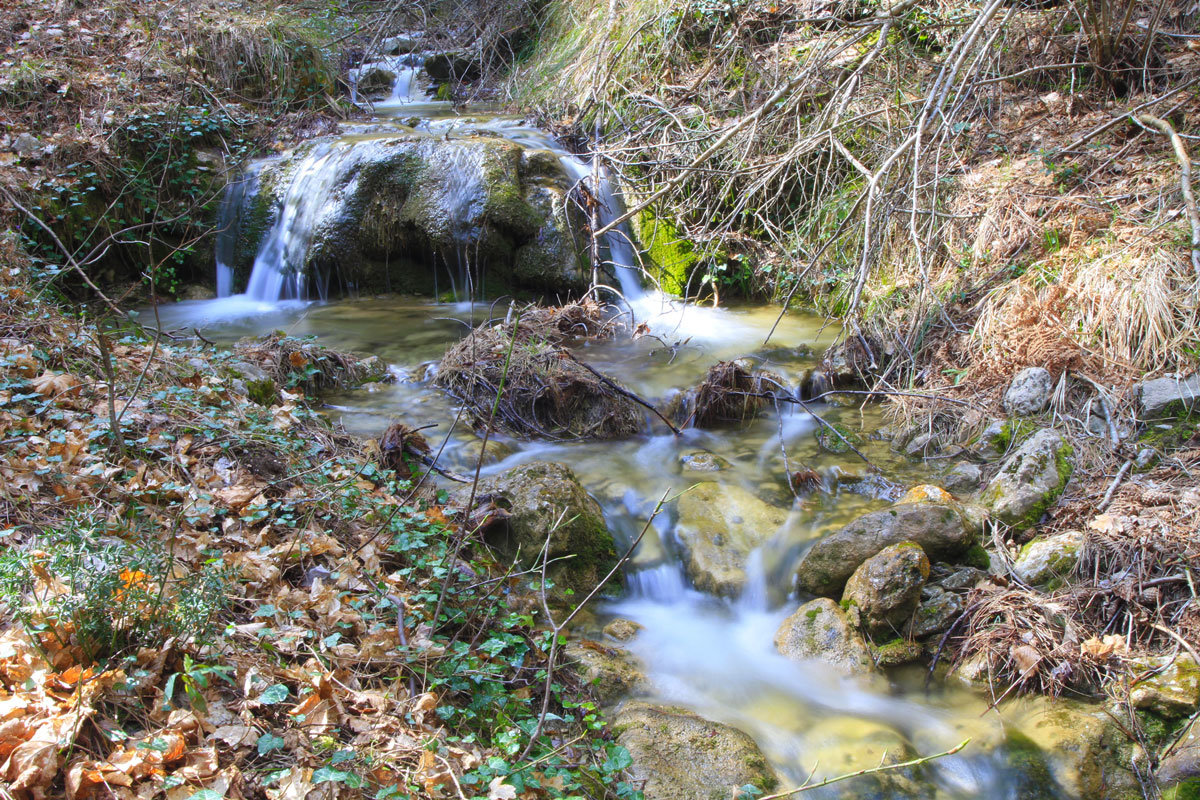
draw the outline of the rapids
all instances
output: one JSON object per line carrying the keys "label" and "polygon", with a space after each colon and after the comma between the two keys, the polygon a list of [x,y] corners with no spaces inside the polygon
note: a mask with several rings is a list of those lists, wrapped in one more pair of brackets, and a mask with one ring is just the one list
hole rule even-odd
{"label": "rapids", "polygon": [[[507,456],[483,469],[488,475],[530,460],[558,460],[570,465],[601,504],[619,545],[635,538],[663,492],[679,493],[700,479],[738,486],[788,511],[786,521],[748,561],[746,589],[736,602],[709,597],[688,586],[672,531],[676,513],[670,505],[658,516],[625,572],[625,595],[598,608],[580,627],[594,633],[613,616],[631,619],[645,627],[628,646],[645,663],[655,699],[685,706],[751,733],[786,785],[877,765],[883,753],[867,741],[908,741],[919,754],[943,751],[971,736],[974,741],[961,754],[936,761],[909,792],[871,796],[1005,800],[1027,796],[1028,780],[1004,752],[1006,731],[1035,722],[1042,712],[1036,701],[1010,701],[997,711],[979,694],[925,681],[919,670],[866,678],[842,678],[819,664],[796,664],[777,654],[771,640],[781,620],[797,607],[790,574],[808,544],[864,512],[885,507],[925,472],[870,438],[862,449],[875,466],[870,468],[853,455],[833,456],[818,449],[814,437],[817,424],[810,415],[789,405],[735,430],[688,430],[674,437],[653,419],[644,435],[618,442],[497,441]],[[476,440],[452,402],[428,384],[429,367],[473,325],[503,312],[464,294],[468,280],[455,282],[456,304],[393,296],[325,302],[288,268],[298,263],[331,176],[362,138],[353,131],[310,150],[288,190],[286,207],[258,254],[246,293],[234,295],[229,260],[239,224],[236,213],[253,177],[230,185],[217,248],[219,300],[180,303],[158,309],[164,327],[199,327],[220,343],[281,328],[292,335],[313,335],[330,347],[376,354],[391,364],[399,382],[328,397],[328,412],[354,434],[378,435],[394,417],[415,425],[438,425],[428,436],[435,445],[446,439],[442,461],[453,468],[468,466],[467,448]],[[712,309],[686,305],[640,287],[628,233],[617,229],[604,247],[632,316],[647,323],[654,336],[587,343],[579,357],[660,404],[695,382],[718,360],[749,356],[796,386],[834,336],[821,318],[789,313],[765,347],[777,308]],[[412,57],[404,56],[361,67],[383,66],[398,75],[394,92],[375,103],[372,136],[387,136],[378,127],[398,120],[436,136],[454,129],[488,131],[527,147],[555,151],[571,178],[595,182],[608,220],[621,212],[619,192],[594,165],[568,152],[548,135],[520,121],[473,108],[469,117],[424,96],[424,81]],[[819,412],[830,421],[869,432],[883,425],[876,408],[820,404]],[[796,501],[784,481],[785,465],[811,467],[821,473],[826,489]],[[681,458],[701,450],[726,459],[728,469],[703,475],[686,472]],[[1040,786],[1036,797],[1069,797],[1051,786]],[[839,786],[809,796],[843,797]]]}

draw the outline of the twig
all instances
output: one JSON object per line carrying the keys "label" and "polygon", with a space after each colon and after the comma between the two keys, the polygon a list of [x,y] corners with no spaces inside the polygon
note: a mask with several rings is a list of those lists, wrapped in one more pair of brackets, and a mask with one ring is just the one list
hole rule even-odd
{"label": "twig", "polygon": [[802,786],[777,793],[758,798],[758,800],[776,800],[820,788],[857,777],[919,766],[937,759],[954,755],[961,751],[972,741],[968,738],[948,750],[932,755],[921,757],[897,764],[883,765],[825,779],[816,783],[807,783]]}
{"label": "twig", "polygon": [[1108,488],[1103,498],[1097,508],[1097,512],[1103,512],[1109,505],[1116,490],[1133,464],[1133,460],[1127,460],[1122,466]]}
{"label": "twig", "polygon": [[1185,207],[1185,211],[1191,227],[1191,261],[1196,275],[1200,279],[1200,213],[1197,209],[1197,203],[1191,182],[1192,168],[1191,160],[1182,139],[1174,128],[1167,120],[1147,114],[1141,114],[1135,118],[1143,124],[1156,128],[1170,138],[1176,158],[1180,162],[1181,174],[1181,186]]}

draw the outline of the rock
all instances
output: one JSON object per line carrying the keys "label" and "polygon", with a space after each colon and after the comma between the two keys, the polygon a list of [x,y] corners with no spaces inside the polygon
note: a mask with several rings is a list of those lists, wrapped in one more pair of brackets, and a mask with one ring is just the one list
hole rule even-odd
{"label": "rock", "polygon": [[638,623],[624,618],[616,618],[603,627],[603,633],[612,638],[623,642],[628,641],[635,637],[644,627]]}
{"label": "rock", "polygon": [[918,661],[924,656],[924,648],[922,644],[910,639],[898,638],[871,648],[875,662],[880,669],[887,669]]}
{"label": "rock", "polygon": [[968,462],[963,462],[956,465],[945,474],[944,483],[947,490],[960,495],[967,494],[976,490],[982,482],[982,470],[978,465]]}
{"label": "rock", "polygon": [[468,81],[477,79],[481,73],[480,66],[477,60],[464,51],[455,51],[435,54],[428,56],[424,63],[424,69],[435,82],[440,83],[451,81]]}
{"label": "rock", "polygon": [[614,717],[611,728],[617,734],[617,742],[628,750],[633,760],[631,770],[635,785],[644,782],[643,789],[645,800],[729,800],[739,787],[749,784],[766,793],[778,785],[778,780],[754,741],[746,734],[730,726],[708,720],[686,709],[636,701],[625,704]]}
{"label": "rock", "polygon": [[190,300],[194,301],[214,299],[216,295],[210,287],[199,284],[189,284],[181,289],[178,295],[179,300]]}
{"label": "rock", "polygon": [[777,650],[788,659],[798,662],[816,660],[827,663],[848,674],[866,674],[874,671],[874,664],[869,650],[861,635],[852,627],[847,616],[837,604],[826,598],[818,598],[801,606],[780,625],[774,640]]}
{"label": "rock", "polygon": [[850,453],[855,448],[861,447],[863,443],[862,437],[857,433],[838,423],[831,423],[827,425],[821,425],[815,434],[818,446],[821,451],[832,454],[839,455]]}
{"label": "rock", "polygon": [[398,77],[394,71],[380,66],[371,66],[363,69],[359,74],[357,80],[357,91],[366,96],[391,95]]}
{"label": "rock", "polygon": [[918,639],[946,631],[963,611],[964,605],[960,595],[943,591],[919,603],[912,620],[910,635]]}
{"label": "rock", "polygon": [[404,55],[416,52],[421,49],[421,44],[420,40],[413,37],[401,35],[384,38],[380,44],[380,52],[385,55]]}
{"label": "rock", "polygon": [[934,503],[953,504],[957,501],[949,492],[942,488],[931,484],[922,484],[911,488],[896,502],[901,504],[910,503]]}
{"label": "rock", "polygon": [[1186,416],[1200,409],[1200,373],[1184,378],[1163,377],[1145,382],[1137,386],[1141,419],[1146,420],[1155,420]]}
{"label": "rock", "polygon": [[1135,707],[1150,710],[1169,718],[1176,718],[1192,714],[1200,704],[1200,669],[1190,655],[1181,655],[1173,659],[1169,657],[1152,658],[1135,661],[1132,665],[1136,672],[1150,671],[1155,673],[1132,685],[1129,699]]}
{"label": "rock", "polygon": [[1134,466],[1137,471],[1145,471],[1156,465],[1159,459],[1159,452],[1153,448],[1147,447],[1139,450],[1135,458]]}
{"label": "rock", "polygon": [[980,434],[978,439],[977,448],[981,455],[992,455],[996,454],[1003,455],[1011,443],[1011,427],[1007,421],[1002,419],[992,419]]}
{"label": "rock", "polygon": [[514,453],[515,449],[511,444],[494,438],[490,438],[484,450],[482,438],[475,438],[464,443],[454,451],[451,463],[458,469],[473,470],[482,455],[484,466],[499,463]]}
{"label": "rock", "polygon": [[1061,700],[1033,702],[1024,719],[1016,726],[1024,735],[1015,741],[1010,735],[1008,747],[1030,752],[1032,747],[1043,754],[1055,781],[1066,790],[1066,796],[1084,798],[1104,798],[1108,800],[1140,800],[1144,797],[1137,779],[1129,767],[1132,744],[1113,717],[1101,707],[1071,700]]}
{"label": "rock", "polygon": [[571,231],[583,230],[583,214],[567,199],[572,183],[558,161],[528,161],[521,145],[493,137],[466,135],[444,138],[413,133],[360,141],[354,148],[338,148],[328,139],[315,140],[300,146],[291,156],[266,164],[257,176],[257,191],[247,192],[233,262],[238,283],[248,276],[260,247],[279,219],[290,192],[301,191],[311,176],[302,168],[324,154],[328,159],[320,174],[331,200],[310,213],[311,242],[306,250],[290,253],[285,268],[305,273],[311,285],[328,285],[333,292],[404,292],[430,295],[449,287],[445,265],[459,265],[467,252],[476,281],[485,281],[489,293],[518,288],[569,295],[587,291],[591,276],[582,242],[577,247]]}
{"label": "rock", "polygon": [[798,586],[804,591],[821,596],[839,596],[847,580],[862,563],[888,546],[906,541],[916,542],[932,560],[951,560],[966,553],[976,543],[977,532],[967,521],[957,506],[938,503],[908,503],[865,514],[831,535],[815,543],[802,559],[797,569]]}
{"label": "rock", "polygon": [[683,473],[709,473],[731,469],[730,461],[720,456],[706,451],[699,451],[681,455],[679,459]]}
{"label": "rock", "polygon": [[30,155],[36,151],[39,145],[38,139],[28,132],[23,132],[15,137],[10,146],[12,151],[21,156],[26,156]]}
{"label": "rock", "polygon": [[1058,588],[1078,564],[1084,539],[1083,534],[1076,531],[1070,531],[1047,537],[1037,537],[1023,546],[1013,565],[1013,571],[1020,580],[1031,586]]}
{"label": "rock", "polygon": [[622,649],[586,640],[568,642],[562,651],[567,663],[590,687],[597,701],[602,705],[610,705],[629,695],[646,682],[643,666],[636,658]]}
{"label": "rock", "polygon": [[937,585],[947,592],[966,592],[973,588],[981,581],[987,578],[987,573],[980,569],[972,567],[965,567],[955,570],[945,577],[937,581]]}
{"label": "rock", "polygon": [[1005,392],[1003,403],[1006,412],[1014,416],[1028,416],[1038,413],[1044,409],[1049,402],[1053,389],[1053,380],[1049,371],[1041,367],[1029,367],[1018,373]]}
{"label": "rock", "polygon": [[937,433],[926,431],[918,434],[908,441],[904,448],[905,455],[911,458],[924,458],[935,454],[941,449],[941,438]]}
{"label": "rock", "polygon": [[842,600],[851,622],[873,636],[897,633],[911,617],[919,602],[922,587],[929,575],[930,561],[920,546],[913,542],[903,542],[885,548],[859,566],[847,582]]}
{"label": "rock", "polygon": [[698,590],[729,598],[736,598],[744,587],[746,560],[750,553],[774,534],[786,520],[787,510],[769,505],[739,486],[706,481],[685,492],[678,502],[678,521],[675,528],[675,534],[683,549],[685,571],[689,579]]}
{"label": "rock", "polygon": [[[1193,721],[1179,738],[1171,753],[1162,759],[1155,773],[1155,777],[1163,788],[1183,782],[1188,782],[1189,787],[1196,787],[1200,780],[1200,722]],[[1183,800],[1194,796],[1181,793],[1177,793],[1175,800]]]}
{"label": "rock", "polygon": [[[816,767],[815,779],[830,778],[914,759],[917,754],[909,741],[897,730],[883,723],[857,717],[844,716],[822,719],[804,731],[799,761],[808,768]],[[863,800],[867,798],[903,798],[932,797],[937,792],[925,779],[923,771],[920,767],[853,777],[838,785],[835,796],[841,800]]]}
{"label": "rock", "polygon": [[1062,493],[1073,471],[1073,449],[1061,434],[1051,429],[1041,429],[1031,436],[1005,460],[981,496],[981,500],[995,518],[1020,531],[1033,526]]}
{"label": "rock", "polygon": [[[559,589],[570,588],[580,597],[595,587],[616,563],[617,557],[612,536],[605,523],[599,505],[588,495],[573,472],[564,465],[547,462],[531,462],[516,467],[501,475],[481,480],[476,496],[477,502],[491,502],[508,513],[507,519],[488,528],[484,534],[487,542],[507,557],[516,558],[523,568],[532,569],[540,564],[540,558],[548,533],[551,537],[547,557],[552,561],[547,574]],[[464,506],[471,490],[465,486],[451,498],[454,505]]]}
{"label": "rock", "polygon": [[226,362],[226,368],[232,376],[237,377],[249,382],[258,382],[270,380],[270,377],[265,370],[253,363],[248,361],[238,359]]}

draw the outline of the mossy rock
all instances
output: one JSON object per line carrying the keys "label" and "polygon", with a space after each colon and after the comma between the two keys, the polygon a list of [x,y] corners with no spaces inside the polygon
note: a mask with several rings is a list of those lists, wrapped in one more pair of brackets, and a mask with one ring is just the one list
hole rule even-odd
{"label": "mossy rock", "polygon": [[610,705],[624,698],[645,684],[646,678],[643,665],[624,649],[590,641],[572,641],[565,646],[563,652],[565,662],[588,684],[593,695],[601,705]]}
{"label": "mossy rock", "polygon": [[823,452],[838,455],[843,455],[851,452],[855,448],[861,447],[863,443],[862,437],[856,432],[838,423],[830,423],[826,425],[821,425],[815,434],[818,446]]}
{"label": "mossy rock", "polygon": [[852,625],[845,611],[837,604],[827,598],[819,598],[801,606],[782,622],[775,636],[776,649],[788,659],[797,662],[818,661],[823,662],[846,674],[868,674],[874,672],[875,665],[865,641]]}
{"label": "mossy rock", "polygon": [[1073,472],[1073,449],[1062,434],[1051,429],[1043,429],[1036,432],[1025,441],[1006,459],[981,495],[981,501],[995,518],[1018,530],[1023,530],[1033,527],[1062,494]]}
{"label": "mossy rock", "polygon": [[681,237],[675,225],[647,209],[637,214],[635,228],[640,245],[649,261],[652,272],[657,279],[662,290],[673,294],[682,295],[687,291],[689,279],[693,270],[699,259],[691,242]]}
{"label": "mossy rock", "polygon": [[674,533],[684,552],[684,565],[687,576],[698,590],[732,599],[736,598],[744,588],[746,563],[750,553],[774,535],[787,518],[788,510],[769,504],[737,485],[706,481],[695,486],[681,496],[677,504],[678,518]]}

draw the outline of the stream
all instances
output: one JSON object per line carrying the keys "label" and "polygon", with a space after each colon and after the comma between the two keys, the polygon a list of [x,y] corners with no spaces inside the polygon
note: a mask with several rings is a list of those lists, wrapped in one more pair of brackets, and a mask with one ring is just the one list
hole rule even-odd
{"label": "stream", "polygon": [[[1016,698],[993,710],[985,696],[936,681],[927,685],[924,668],[902,668],[870,677],[843,678],[822,663],[794,663],[776,652],[772,639],[782,620],[798,607],[791,577],[807,545],[864,513],[889,506],[910,486],[932,480],[928,469],[893,452],[886,441],[867,438],[861,449],[873,466],[851,454],[834,456],[817,447],[817,421],[799,407],[787,406],[740,427],[670,434],[655,420],[641,436],[615,442],[494,441],[498,460],[483,467],[488,475],[531,460],[568,463],[602,507],[620,549],[637,536],[660,496],[706,480],[749,493],[786,512],[786,520],[750,555],[742,596],[730,601],[703,594],[688,585],[672,531],[678,513],[670,507],[657,518],[625,571],[623,598],[598,607],[581,625],[580,634],[600,636],[599,629],[612,618],[631,619],[644,627],[626,646],[645,664],[652,700],[680,705],[751,734],[786,786],[875,766],[900,743],[920,755],[945,751],[970,736],[972,743],[959,754],[932,762],[921,781],[873,783],[872,793],[858,793],[851,782],[804,795],[822,797],[988,798],[1071,797],[1068,792],[1034,782],[1005,751],[1010,731],[1033,727],[1046,713],[1045,701]],[[327,411],[352,433],[377,437],[394,418],[416,425],[438,425],[426,434],[434,445],[448,436],[442,464],[465,470],[478,452],[478,438],[463,421],[454,426],[458,408],[428,382],[431,365],[474,325],[501,311],[470,300],[469,275],[447,275],[456,303],[393,295],[323,302],[320,287],[310,286],[287,266],[297,264],[333,176],[359,143],[405,131],[445,137],[450,130],[500,136],[527,148],[554,152],[572,180],[594,174],[593,165],[568,153],[546,133],[482,107],[463,111],[427,98],[417,59],[400,55],[380,62],[397,76],[393,91],[373,105],[373,118],[310,150],[287,192],[286,207],[259,251],[245,294],[234,294],[227,239],[217,243],[219,299],[178,303],[158,309],[164,328],[197,327],[221,344],[279,329],[296,336],[313,336],[329,347],[378,355],[390,364],[399,381],[326,397]],[[789,312],[764,346],[778,315],[778,307],[713,308],[689,306],[640,287],[628,238],[616,231],[605,251],[635,320],[647,323],[655,336],[589,342],[579,347],[579,357],[646,398],[661,402],[697,383],[717,360],[748,357],[797,386],[837,333],[822,318]],[[821,404],[815,408],[825,419],[868,434],[884,425],[877,407]],[[818,471],[824,488],[797,500],[784,481],[799,463]],[[716,454],[725,468],[701,473],[688,468],[695,454]],[[620,213],[619,195],[605,179],[599,192],[609,219]],[[222,227],[230,230],[245,185],[231,186]]]}

